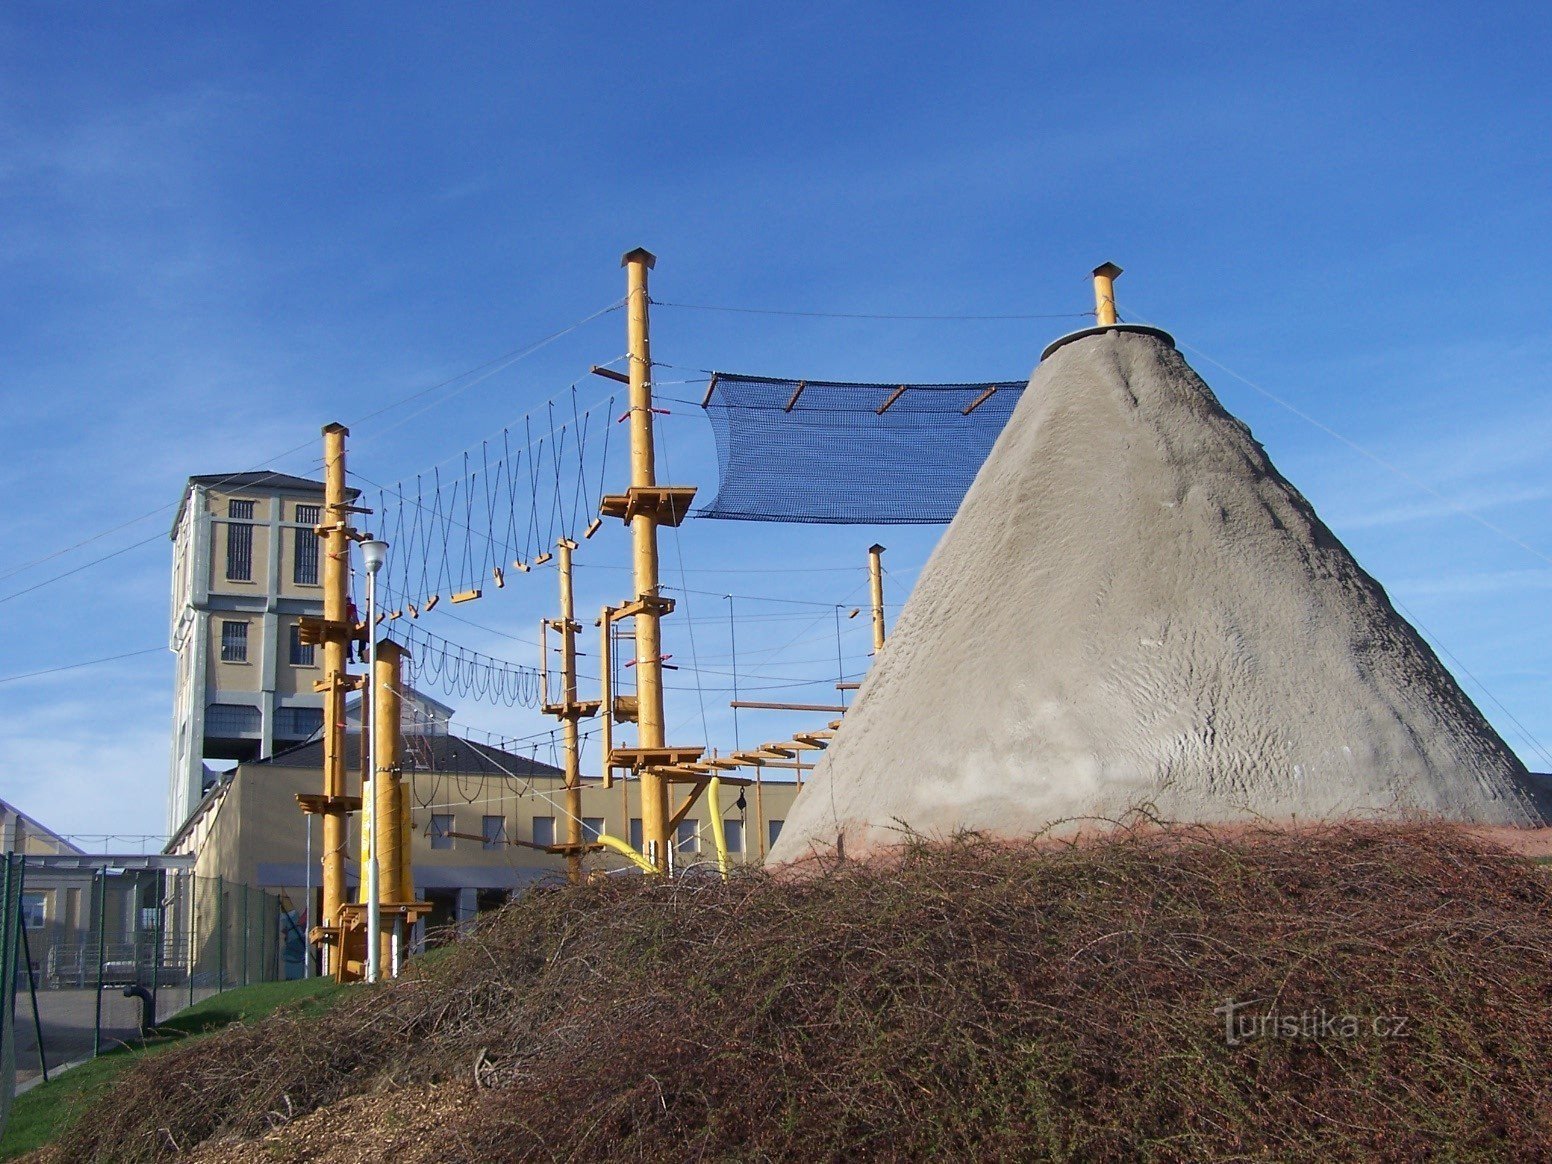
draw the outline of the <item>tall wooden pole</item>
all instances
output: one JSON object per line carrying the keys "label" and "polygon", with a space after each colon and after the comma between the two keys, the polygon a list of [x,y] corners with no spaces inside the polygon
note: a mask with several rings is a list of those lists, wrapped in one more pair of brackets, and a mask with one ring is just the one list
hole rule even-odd
{"label": "tall wooden pole", "polygon": [[[339,927],[341,906],[345,901],[345,859],[347,842],[345,697],[350,681],[347,671],[347,647],[354,630],[348,624],[350,514],[347,497],[345,439],[349,430],[339,423],[324,426],[325,499],[323,527],[322,583],[324,604],[323,659],[323,752],[324,799],[321,806],[323,842],[322,869],[323,907],[320,921],[324,927]],[[338,962],[338,945],[325,946],[333,951],[331,961]]]}
{"label": "tall wooden pole", "polygon": [[885,549],[882,545],[874,544],[868,548],[872,617],[873,647],[875,655],[882,650],[885,642],[885,632],[881,556]]}
{"label": "tall wooden pole", "polygon": [[566,816],[566,835],[568,879],[575,884],[581,883],[583,846],[579,732],[578,719],[581,709],[577,697],[576,636],[581,628],[574,616],[572,554],[578,544],[562,537],[557,543],[557,570],[559,577],[561,615],[558,626],[561,637],[562,689],[562,718],[564,749],[564,777]]}
{"label": "tall wooden pole", "polygon": [[[638,743],[644,749],[664,747],[664,702],[662,685],[660,616],[655,600],[659,597],[657,514],[652,506],[643,506],[631,519],[634,579],[638,608],[634,616],[638,706]],[[627,330],[629,369],[631,487],[648,490],[656,485],[652,403],[648,277],[656,258],[640,247],[624,255],[621,261],[627,272]],[[666,874],[669,867],[668,823],[669,815],[667,782],[648,766],[641,771],[641,806],[644,842],[648,859]]]}
{"label": "tall wooden pole", "polygon": [[400,896],[405,875],[408,855],[403,846],[403,797],[400,781],[401,770],[402,672],[403,649],[391,639],[384,639],[377,644],[377,657],[373,674],[376,714],[373,724],[377,768],[372,775],[371,789],[376,805],[378,838],[373,838],[379,864],[379,903],[409,901],[409,897]]}
{"label": "tall wooden pole", "polygon": [[1114,280],[1123,273],[1122,269],[1109,261],[1093,270],[1096,311],[1096,321],[1099,326],[1113,326],[1118,322],[1114,295]]}

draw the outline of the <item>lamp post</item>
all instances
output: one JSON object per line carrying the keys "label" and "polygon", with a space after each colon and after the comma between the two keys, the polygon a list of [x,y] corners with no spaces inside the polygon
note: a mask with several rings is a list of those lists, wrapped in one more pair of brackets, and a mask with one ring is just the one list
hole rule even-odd
{"label": "lamp post", "polygon": [[367,577],[368,690],[370,730],[365,732],[369,758],[368,765],[372,783],[370,789],[365,789],[368,863],[365,871],[367,882],[367,981],[374,984],[380,978],[381,913],[380,909],[377,798],[378,781],[381,777],[376,746],[378,709],[376,683],[377,641],[376,576],[384,564],[389,546],[385,542],[373,539],[361,542],[363,562]]}

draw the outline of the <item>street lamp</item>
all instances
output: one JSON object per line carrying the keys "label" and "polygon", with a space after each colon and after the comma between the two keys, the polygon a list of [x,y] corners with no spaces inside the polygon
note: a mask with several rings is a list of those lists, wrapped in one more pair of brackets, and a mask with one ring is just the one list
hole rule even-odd
{"label": "street lamp", "polygon": [[388,543],[369,538],[360,543],[367,578],[368,690],[369,716],[364,718],[370,729],[364,742],[368,749],[368,769],[371,775],[371,786],[366,805],[366,819],[368,839],[367,888],[367,982],[376,983],[380,976],[381,917],[379,888],[378,819],[377,808],[380,772],[377,744],[378,705],[376,675],[377,651],[376,577],[386,561]]}

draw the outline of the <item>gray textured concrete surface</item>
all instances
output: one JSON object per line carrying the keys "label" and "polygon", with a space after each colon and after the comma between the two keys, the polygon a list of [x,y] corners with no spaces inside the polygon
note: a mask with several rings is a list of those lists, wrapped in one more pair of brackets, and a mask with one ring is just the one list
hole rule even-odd
{"label": "gray textured concrete surface", "polygon": [[1528,793],[1526,770],[1386,596],[1173,347],[1152,335],[1109,333],[1077,340],[1045,359],[923,572],[881,655],[769,856],[775,864],[831,849],[842,832],[849,852],[894,843],[905,829],[935,837],[970,828],[1013,837],[1073,829],[1141,807],[1176,821],[1311,820],[1394,814],[1426,814],[1491,825],[1543,825]]}

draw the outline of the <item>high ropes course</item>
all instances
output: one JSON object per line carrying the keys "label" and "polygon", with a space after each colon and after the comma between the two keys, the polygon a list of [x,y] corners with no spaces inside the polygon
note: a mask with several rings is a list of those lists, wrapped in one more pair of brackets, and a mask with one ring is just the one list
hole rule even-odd
{"label": "high ropes course", "polygon": [[[869,384],[703,372],[703,399],[719,455],[719,490],[708,506],[695,509],[696,487],[658,479],[667,454],[653,434],[658,416],[649,335],[648,251],[624,255],[627,354],[590,370],[552,399],[438,463],[388,483],[346,471],[345,425],[324,428],[323,618],[303,620],[303,635],[323,647],[323,793],[297,798],[324,821],[323,925],[313,931],[340,976],[375,976],[382,915],[404,924],[425,913],[407,877],[409,807],[466,802],[492,793],[549,799],[565,829],[545,850],[565,857],[571,879],[581,880],[586,855],[609,850],[651,875],[674,873],[676,827],[699,800],[707,800],[719,868],[728,871],[720,795],[758,783],[763,769],[785,769],[799,781],[840,727],[846,701],[885,642],[883,546],[869,547],[865,576],[837,599],[737,595],[691,586],[677,542],[679,586],[662,579],[659,537],[695,519],[846,524],[924,524],[949,520],[1026,387],[1023,381]],[[413,690],[538,712],[557,721],[551,731],[481,742],[430,723],[401,727]],[[613,520],[630,532],[630,565],[584,561],[583,568],[629,570],[629,588],[623,599],[587,613],[598,634],[586,634],[575,602],[575,554]],[[641,843],[583,830],[583,749],[592,744],[602,787],[631,782],[639,791]],[[473,621],[467,606],[553,572],[558,605],[529,639]],[[362,798],[349,796],[344,765],[344,696],[371,684],[374,713],[368,781]],[[523,665],[452,641],[423,624],[443,616],[538,650],[538,666]],[[738,711],[802,712],[813,726],[752,749],[741,746]],[[344,843],[347,814],[365,807],[362,866],[373,871],[361,903],[344,899]],[[709,737],[708,696],[727,694],[734,742],[727,750],[670,737],[696,720]],[[700,654],[691,602],[726,602],[727,655]],[[798,623],[798,633],[776,648],[747,648],[741,666],[737,629],[764,621]],[[456,748],[493,782],[436,772],[437,748]],[[817,683],[832,684],[836,694],[820,704],[751,697]],[[678,612],[686,619],[689,659],[664,649],[662,621]],[[351,543],[360,541],[369,576],[367,618],[355,603]],[[664,714],[667,690],[693,692],[699,713],[671,726]],[[560,797],[543,792],[534,781],[543,749],[564,775]],[[834,633],[834,654],[783,662],[784,651]],[[866,649],[847,649],[851,627],[870,629]],[[348,673],[357,649],[369,660],[370,678]],[[586,400],[580,388],[601,379],[610,387]],[[1113,303],[1107,288],[1097,300],[1101,323]],[[369,514],[380,541],[354,524]]]}

